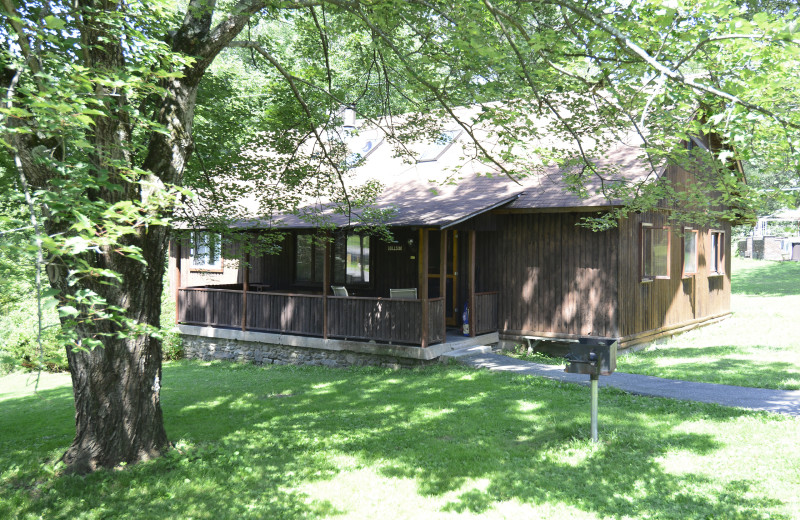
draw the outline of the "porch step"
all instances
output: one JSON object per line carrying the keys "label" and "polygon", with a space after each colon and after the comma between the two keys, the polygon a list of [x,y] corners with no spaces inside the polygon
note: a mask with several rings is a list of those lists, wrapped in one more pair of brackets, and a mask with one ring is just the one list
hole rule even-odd
{"label": "porch step", "polygon": [[446,352],[440,355],[441,358],[458,358],[460,357],[478,354],[485,354],[492,353],[492,347],[488,345],[479,345],[477,346],[472,346],[458,349]]}

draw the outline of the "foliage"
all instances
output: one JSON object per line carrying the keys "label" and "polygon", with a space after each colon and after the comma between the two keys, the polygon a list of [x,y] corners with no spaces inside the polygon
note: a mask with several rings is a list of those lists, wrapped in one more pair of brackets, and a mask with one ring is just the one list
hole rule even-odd
{"label": "foliage", "polygon": [[732,288],[732,317],[720,323],[682,334],[642,351],[618,357],[618,371],[693,381],[773,389],[800,390],[800,339],[796,332],[796,325],[800,319],[800,265],[794,262],[771,262],[734,258],[733,263]]}
{"label": "foliage", "polygon": [[181,337],[177,331],[175,325],[175,316],[176,314],[175,303],[169,293],[166,290],[162,296],[161,311],[161,321],[160,334],[162,349],[163,360],[177,360],[184,357],[184,352]]}
{"label": "foliage", "polygon": [[799,429],[798,418],[678,401],[634,396],[603,387],[600,394],[600,445],[589,442],[589,394],[587,388],[531,377],[445,366],[403,371],[280,366],[263,367],[183,362],[165,364],[164,404],[168,427],[177,447],[160,460],[83,477],[57,475],[60,468],[52,463],[69,442],[72,422],[71,394],[66,377],[43,380],[37,397],[19,376],[0,380],[0,516],[63,518],[333,518],[666,518],[675,519],[746,518],[798,519],[796,469],[800,463],[800,448],[790,440]]}
{"label": "foliage", "polygon": [[68,370],[67,362],[64,348],[58,337],[59,330],[57,317],[55,312],[50,313],[46,324],[50,327],[43,332],[42,345],[42,353],[39,352],[39,345],[37,341],[37,318],[35,312],[35,302],[32,298],[9,313],[0,317],[0,330],[5,331],[0,341],[0,372],[4,373],[17,369],[42,369],[56,372]]}
{"label": "foliage", "polygon": [[[701,224],[724,219],[742,222],[753,215],[759,200],[732,161],[766,153],[784,157],[789,171],[796,171],[800,117],[797,109],[798,13],[779,2],[656,0],[637,2],[551,0],[517,1],[339,1],[269,3],[262,0],[122,3],[53,1],[43,3],[2,0],[0,14],[0,77],[4,93],[0,116],[1,163],[16,170],[32,218],[40,220],[32,238],[43,250],[65,342],[71,369],[86,386],[75,389],[79,435],[68,459],[82,462],[79,471],[116,464],[129,454],[158,453],[167,445],[159,406],[160,346],[158,338],[164,257],[175,213],[188,224],[223,232],[249,212],[268,228],[285,212],[301,213],[313,225],[330,230],[329,214],[344,214],[380,231],[385,214],[368,209],[381,186],[348,190],[353,163],[339,131],[341,104],[356,103],[361,116],[377,122],[398,153],[413,161],[405,145],[415,140],[437,138],[444,120],[454,120],[472,141],[471,155],[492,165],[500,175],[525,176],[560,167],[574,192],[586,195],[589,182],[600,183],[605,194],[631,203],[597,226],[610,224],[626,213],[672,203],[675,217]],[[620,139],[642,145],[642,159],[651,174],[635,184],[619,180],[617,169],[602,162],[604,148]],[[669,161],[694,169],[699,161],[710,167],[689,190],[650,181]],[[149,432],[157,432],[155,445],[81,452],[81,441],[103,447],[115,437],[116,420],[143,429],[129,439],[136,444]],[[476,121],[458,119],[454,106],[476,103]],[[497,129],[491,151],[477,137],[480,126]],[[692,135],[704,137],[708,150],[684,148]],[[98,366],[122,367],[109,375]],[[129,411],[142,402],[147,410]],[[125,405],[111,402],[122,394]]]}
{"label": "foliage", "polygon": [[[0,330],[6,331],[0,341],[0,375],[19,369],[41,369],[52,372],[60,372],[68,369],[64,346],[59,340],[59,322],[54,309],[48,314],[45,326],[41,364],[36,337],[36,329],[35,300],[29,291],[23,299],[18,298],[15,305],[0,315]],[[163,359],[168,360],[175,360],[183,358],[183,348],[180,336],[174,329],[175,304],[166,291],[162,297],[161,316],[161,327],[157,334],[161,340]],[[30,280],[22,277],[21,282]]]}
{"label": "foliage", "polygon": [[513,346],[510,350],[503,350],[503,354],[513,358],[535,363],[560,366],[566,366],[566,362],[565,358],[554,353],[545,353],[545,352],[533,349],[529,349],[527,345],[522,344],[518,344]]}
{"label": "foliage", "polygon": [[32,261],[26,247],[30,240],[31,235],[29,226],[24,217],[22,201],[14,189],[15,184],[9,168],[0,161],[0,234],[0,240],[3,246],[0,250],[0,314],[4,315],[18,302],[32,292],[32,282],[33,278],[31,266]]}

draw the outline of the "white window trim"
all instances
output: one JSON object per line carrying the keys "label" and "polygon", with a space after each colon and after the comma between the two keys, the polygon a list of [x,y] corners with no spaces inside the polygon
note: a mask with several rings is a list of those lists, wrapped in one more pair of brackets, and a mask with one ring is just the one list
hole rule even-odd
{"label": "white window trim", "polygon": [[[656,226],[652,223],[642,222],[640,229],[639,256],[639,274],[641,283],[647,283],[663,279],[671,279],[671,255],[672,253],[671,226]],[[666,260],[667,274],[662,276],[655,275],[649,276],[645,275],[644,257],[644,235],[647,230],[654,230],[657,229],[667,230],[667,245]]]}
{"label": "white window trim", "polygon": [[[709,256],[716,252],[716,257],[713,259],[719,269],[715,270],[711,270],[713,264],[709,263],[709,276],[724,276],[726,271],[725,260],[725,254],[726,234],[724,230],[712,229],[709,232],[709,237],[708,241],[709,247]],[[712,247],[714,233],[715,234],[719,235],[716,251],[714,251]]]}
{"label": "white window trim", "polygon": [[[190,253],[189,258],[191,271],[222,272],[223,268],[222,241],[221,234],[217,233],[213,233],[206,231],[193,231],[190,235]],[[215,240],[219,249],[217,258],[215,262],[211,263],[205,260],[201,263],[195,263],[195,247],[196,241],[195,239],[197,234],[204,234],[214,238],[211,240]],[[207,259],[209,255],[202,255]]]}
{"label": "white window trim", "polygon": [[[683,229],[684,235],[682,242],[682,278],[691,278],[698,274],[699,267],[699,230],[690,227],[686,227]],[[690,233],[695,235],[694,267],[695,265],[694,271],[690,272],[686,272],[686,235]]]}

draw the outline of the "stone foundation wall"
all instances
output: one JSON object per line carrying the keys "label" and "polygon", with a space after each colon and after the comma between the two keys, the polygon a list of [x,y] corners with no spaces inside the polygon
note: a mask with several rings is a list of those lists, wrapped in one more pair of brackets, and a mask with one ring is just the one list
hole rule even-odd
{"label": "stone foundation wall", "polygon": [[213,360],[227,360],[260,365],[267,364],[319,365],[333,367],[366,366],[376,366],[390,368],[408,368],[438,363],[439,359],[427,360],[412,359],[394,356],[360,353],[343,350],[328,350],[272,344],[231,339],[183,335],[182,339],[186,358],[190,359]]}

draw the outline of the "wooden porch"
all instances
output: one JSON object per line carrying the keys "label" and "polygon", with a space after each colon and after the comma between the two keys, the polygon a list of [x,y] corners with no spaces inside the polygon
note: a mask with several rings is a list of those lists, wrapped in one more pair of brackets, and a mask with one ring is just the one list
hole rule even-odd
{"label": "wooden porch", "polygon": [[[314,284],[295,284],[286,288],[286,279],[292,280],[291,268],[296,262],[297,254],[289,251],[276,258],[251,258],[246,252],[241,258],[247,267],[239,270],[238,283],[203,285],[176,285],[175,290],[176,324],[331,339],[426,347],[447,342],[447,326],[458,325],[459,305],[467,307],[470,318],[468,336],[473,337],[498,331],[498,292],[476,292],[476,232],[467,230],[462,267],[464,282],[460,304],[456,299],[455,272],[458,268],[454,231],[420,228],[414,231],[419,250],[410,252],[414,267],[397,262],[398,256],[389,253],[395,245],[386,243],[375,246],[371,272],[375,275],[368,288],[356,285],[359,295],[333,296],[330,289],[334,281],[331,274],[333,264],[331,240],[325,244],[320,279]],[[417,299],[386,298],[391,292],[384,286],[390,278],[392,286],[417,288]],[[183,281],[181,244],[176,244],[175,280]],[[412,243],[407,232],[402,239]],[[431,247],[432,234],[435,246]]]}
{"label": "wooden porch", "polygon": [[[237,286],[215,286],[178,288],[177,309],[177,324],[239,329],[243,331],[266,332],[304,336],[330,338],[425,347],[445,342],[447,338],[443,298],[417,299],[402,299],[359,297],[341,297],[324,294],[299,294],[278,292],[250,291],[244,283]],[[475,293],[472,336],[497,331],[497,292]]]}

